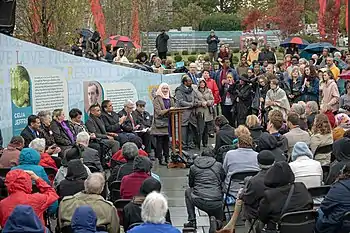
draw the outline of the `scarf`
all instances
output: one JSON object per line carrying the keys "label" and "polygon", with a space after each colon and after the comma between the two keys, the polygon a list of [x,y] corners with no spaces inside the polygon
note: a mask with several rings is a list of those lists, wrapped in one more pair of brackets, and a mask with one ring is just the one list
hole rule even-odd
{"label": "scarf", "polygon": [[169,89],[169,85],[166,83],[161,83],[158,88],[156,92],[156,96],[159,96],[163,98],[164,99],[170,99],[170,89],[167,94],[165,94],[162,92],[162,88],[164,87],[168,87]]}

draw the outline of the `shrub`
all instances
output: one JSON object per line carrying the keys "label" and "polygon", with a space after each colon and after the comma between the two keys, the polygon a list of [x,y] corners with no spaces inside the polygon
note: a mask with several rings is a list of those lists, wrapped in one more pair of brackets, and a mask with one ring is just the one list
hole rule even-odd
{"label": "shrub", "polygon": [[200,23],[199,28],[200,31],[209,31],[212,29],[214,29],[218,31],[240,31],[241,29],[241,19],[234,14],[216,13],[215,14],[209,15],[204,18]]}
{"label": "shrub", "polygon": [[188,59],[189,62],[195,62],[197,58],[195,57],[197,56],[189,56]]}
{"label": "shrub", "polygon": [[191,54],[192,55],[197,55],[197,52],[196,51],[192,51]]}
{"label": "shrub", "polygon": [[234,64],[238,64],[239,60],[240,59],[236,56],[234,56],[232,57],[232,61]]}
{"label": "shrub", "polygon": [[202,55],[206,54],[206,51],[200,51],[201,56]]}
{"label": "shrub", "polygon": [[179,62],[183,60],[182,56],[180,55],[176,55],[174,58],[175,62]]}
{"label": "shrub", "polygon": [[183,50],[185,51],[182,51],[182,55],[187,56],[185,55],[189,55],[189,52],[187,50]]}
{"label": "shrub", "polygon": [[210,59],[208,55],[206,55],[205,57],[204,55],[204,60],[205,62],[209,62]]}
{"label": "shrub", "polygon": [[240,51],[240,49],[238,48],[233,48],[232,51],[234,53],[239,53]]}
{"label": "shrub", "polygon": [[179,52],[175,52],[174,51],[173,56],[180,55],[180,53]]}

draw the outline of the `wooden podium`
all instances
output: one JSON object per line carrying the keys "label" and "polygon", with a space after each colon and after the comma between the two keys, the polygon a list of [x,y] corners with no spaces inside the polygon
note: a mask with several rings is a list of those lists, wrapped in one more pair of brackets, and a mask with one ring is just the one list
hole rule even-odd
{"label": "wooden podium", "polygon": [[[183,158],[182,149],[182,133],[181,129],[182,123],[182,115],[184,111],[188,109],[189,108],[182,108],[178,107],[176,108],[171,108],[169,112],[170,114],[171,124],[171,128],[172,142],[171,140],[172,147],[172,151],[173,155],[177,155],[181,158]],[[168,168],[186,168],[186,164],[182,162],[176,162],[172,161],[168,163]],[[178,149],[177,151],[176,144],[176,140],[178,140]]]}

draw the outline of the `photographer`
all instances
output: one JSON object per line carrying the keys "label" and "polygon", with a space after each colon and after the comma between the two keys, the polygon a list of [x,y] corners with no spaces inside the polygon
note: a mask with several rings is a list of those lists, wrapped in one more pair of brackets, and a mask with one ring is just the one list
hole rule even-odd
{"label": "photographer", "polygon": [[101,38],[99,32],[95,31],[91,37],[90,37],[86,43],[86,52],[85,57],[96,60],[100,60],[103,55],[102,49],[101,47],[100,40]]}

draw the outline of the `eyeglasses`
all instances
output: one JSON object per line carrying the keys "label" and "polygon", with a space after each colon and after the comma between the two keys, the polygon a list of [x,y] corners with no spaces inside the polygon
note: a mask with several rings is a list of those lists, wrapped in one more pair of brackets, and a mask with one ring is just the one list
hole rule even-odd
{"label": "eyeglasses", "polygon": [[145,105],[139,105],[140,108],[145,108]]}

